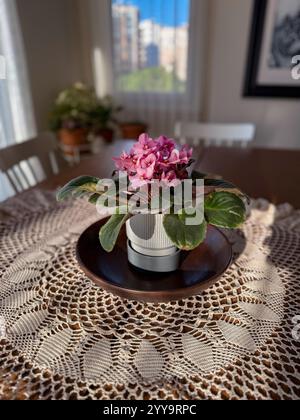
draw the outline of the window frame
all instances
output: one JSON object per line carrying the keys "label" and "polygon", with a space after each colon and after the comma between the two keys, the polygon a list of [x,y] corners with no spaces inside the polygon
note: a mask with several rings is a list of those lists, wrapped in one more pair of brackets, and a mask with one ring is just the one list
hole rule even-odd
{"label": "window frame", "polygon": [[[186,92],[149,92],[145,91],[137,92],[127,92],[116,90],[113,60],[113,39],[112,16],[112,0],[88,0],[89,4],[88,11],[88,19],[89,25],[84,24],[84,38],[89,40],[85,44],[85,48],[89,47],[92,51],[91,55],[90,80],[94,83],[97,93],[101,96],[108,95],[112,95],[123,102],[126,107],[134,101],[138,102],[140,107],[143,107],[143,98],[147,94],[147,105],[144,105],[146,109],[153,109],[159,107],[162,111],[167,109],[175,101],[186,107],[185,112],[189,119],[198,120],[201,112],[202,99],[204,95],[204,76],[207,64],[205,59],[207,55],[207,39],[209,4],[209,0],[191,0],[190,9],[189,34],[188,61]],[[85,19],[87,17],[86,10],[81,9]],[[194,51],[199,52],[194,55]]]}

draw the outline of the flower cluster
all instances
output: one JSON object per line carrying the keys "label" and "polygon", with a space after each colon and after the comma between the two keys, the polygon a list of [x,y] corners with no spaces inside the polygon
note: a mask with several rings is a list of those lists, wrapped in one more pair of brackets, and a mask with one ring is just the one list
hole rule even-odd
{"label": "flower cluster", "polygon": [[138,141],[128,153],[123,152],[120,157],[114,158],[116,166],[118,170],[127,172],[132,188],[138,188],[154,180],[160,181],[169,186],[176,186],[184,179],[188,178],[187,168],[191,163],[192,149],[187,146],[183,146],[180,150],[176,149],[175,141],[164,136],[154,139],[150,138],[147,134],[142,134]]}

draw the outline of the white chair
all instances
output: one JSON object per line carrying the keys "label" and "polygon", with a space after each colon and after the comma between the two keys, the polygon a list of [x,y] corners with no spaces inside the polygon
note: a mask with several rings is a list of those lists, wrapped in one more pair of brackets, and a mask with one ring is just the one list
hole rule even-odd
{"label": "white chair", "polygon": [[191,144],[195,146],[203,145],[206,146],[226,146],[230,147],[235,146],[246,147],[254,138],[256,129],[254,124],[222,124],[200,123],[194,123],[196,122],[188,123],[178,122],[175,127],[175,135],[181,144]]}
{"label": "white chair", "polygon": [[25,190],[35,185],[48,177],[52,176],[57,173],[63,164],[63,160],[57,152],[57,141],[55,137],[52,133],[45,133],[40,135],[37,138],[13,145],[0,150],[0,171],[5,174],[15,194]]}

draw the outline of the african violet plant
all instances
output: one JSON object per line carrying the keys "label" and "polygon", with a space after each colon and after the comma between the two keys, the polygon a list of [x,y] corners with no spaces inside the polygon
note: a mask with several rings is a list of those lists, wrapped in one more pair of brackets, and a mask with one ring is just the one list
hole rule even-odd
{"label": "african violet plant", "polygon": [[[176,247],[182,250],[192,250],[202,243],[205,239],[208,224],[223,228],[237,228],[244,222],[246,213],[245,202],[248,198],[234,185],[224,180],[212,179],[206,175],[194,171],[190,176],[188,170],[192,163],[192,149],[185,145],[179,150],[173,140],[163,136],[153,139],[143,133],[129,153],[123,152],[120,157],[114,159],[117,170],[112,174],[115,179],[120,171],[125,172],[128,178],[125,189],[117,190],[117,202],[107,223],[101,227],[99,236],[101,245],[108,252],[112,252],[123,224],[134,215],[128,207],[124,215],[124,197],[132,195],[144,186],[149,185],[155,180],[168,187],[174,188],[184,180],[191,178],[195,185],[198,178],[204,181],[204,219],[200,225],[188,225],[186,221],[187,215],[184,211],[176,215],[173,202],[166,212],[160,209],[160,213],[165,213],[163,220],[163,225],[166,233]],[[102,205],[106,211],[108,207],[106,200],[112,192],[104,186],[101,179],[89,176],[83,176],[71,181],[58,192],[57,199],[61,201],[71,197],[80,197],[87,196],[90,202],[94,204],[99,203],[100,196]],[[148,197],[149,202],[152,197]]]}

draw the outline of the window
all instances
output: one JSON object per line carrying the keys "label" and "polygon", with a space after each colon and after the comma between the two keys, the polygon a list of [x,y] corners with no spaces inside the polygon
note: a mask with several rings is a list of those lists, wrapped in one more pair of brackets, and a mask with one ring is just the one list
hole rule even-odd
{"label": "window", "polygon": [[15,0],[0,0],[0,58],[2,70],[2,77],[0,77],[0,148],[4,147],[12,143],[26,140],[34,136],[36,132],[33,115],[29,86],[26,67],[22,38]]}
{"label": "window", "polygon": [[113,39],[114,49],[113,53],[114,61],[115,87],[120,92],[154,92],[169,93],[174,92],[182,93],[186,91],[187,83],[187,72],[189,41],[189,24],[190,0],[112,0]]}
{"label": "window", "polygon": [[175,123],[179,121],[196,121],[200,118],[205,55],[208,13],[208,0],[90,0],[90,20],[92,47],[92,68],[97,91],[100,95],[111,94],[124,106],[122,118],[128,121],[142,121],[147,124],[151,135],[163,134],[173,136]]}
{"label": "window", "polygon": [[[33,114],[23,46],[19,22],[15,0],[0,0],[0,155],[1,149],[9,145],[29,139],[36,135],[36,131]],[[0,171],[0,202],[13,193],[13,192],[7,179]]]}

